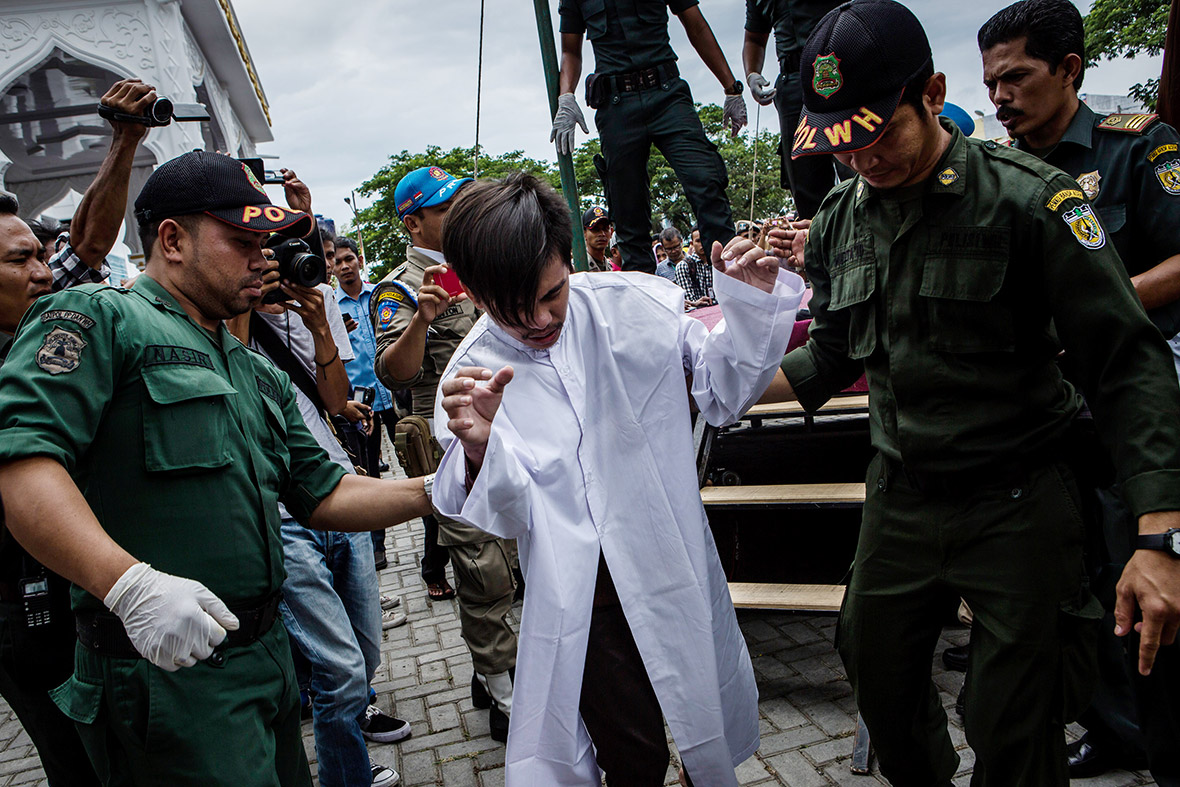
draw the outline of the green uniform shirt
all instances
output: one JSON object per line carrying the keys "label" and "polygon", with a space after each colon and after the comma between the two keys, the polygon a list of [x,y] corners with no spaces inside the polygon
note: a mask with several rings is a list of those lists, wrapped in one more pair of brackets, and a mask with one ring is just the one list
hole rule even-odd
{"label": "green uniform shirt", "polygon": [[559,0],[560,33],[587,34],[594,52],[596,72],[601,75],[628,73],[678,59],[670,45],[667,28],[669,8],[677,15],[698,4],[698,0]]}
{"label": "green uniform shirt", "polygon": [[816,24],[828,12],[841,4],[842,0],[746,0],[746,30],[755,33],[768,33],[773,29],[777,59],[782,67],[797,71],[799,67],[797,59]]}
{"label": "green uniform shirt", "polygon": [[811,229],[805,263],[814,289],[810,341],[785,357],[782,366],[801,403],[812,410],[866,372],[871,394],[871,441],[886,456],[920,473],[992,472],[1054,448],[1081,407],[1079,394],[1063,379],[1055,359],[1061,346],[1071,357],[1104,443],[1111,451],[1133,513],[1180,509],[1180,396],[1167,347],[1147,318],[1095,213],[1079,192],[1076,181],[1033,157],[994,143],[967,139],[950,122],[942,122],[954,139],[929,180],[902,193],[875,191],[858,177],[842,182],[828,195]]}
{"label": "green uniform shirt", "polygon": [[[1093,204],[1118,252],[1128,276],[1135,276],[1180,253],[1180,136],[1174,128],[1146,114],[1099,116],[1082,102],[1060,142],[1048,151],[1030,151],[1022,141],[1015,143],[1018,149],[1038,153],[1048,163],[1062,170],[1078,181],[1079,188]],[[1180,329],[1180,304],[1172,304],[1152,311],[1150,316],[1170,336]]]}
{"label": "green uniform shirt", "polygon": [[426,268],[440,263],[410,246],[407,251],[407,261],[380,281],[370,297],[370,318],[373,322],[377,345],[375,371],[381,382],[392,391],[411,389],[413,401],[412,414],[433,418],[436,393],[442,373],[455,350],[478,318],[477,310],[469,300],[454,303],[431,323],[422,365],[414,376],[406,380],[398,380],[390,376],[382,360],[383,352],[404,333],[417,310],[417,291],[421,287]]}
{"label": "green uniform shirt", "polygon": [[[129,291],[103,285],[83,285],[37,300],[27,312],[0,375],[0,461],[46,455],[67,468],[105,531],[133,556],[164,572],[198,580],[229,605],[258,599],[278,590],[285,576],[277,504],[280,498],[294,517],[305,523],[319,502],[334,489],[345,471],[330,460],[304,426],[288,376],[236,340],[222,325],[214,335],[190,319],[164,287],[143,274]],[[102,609],[101,601],[75,587],[75,606]]]}

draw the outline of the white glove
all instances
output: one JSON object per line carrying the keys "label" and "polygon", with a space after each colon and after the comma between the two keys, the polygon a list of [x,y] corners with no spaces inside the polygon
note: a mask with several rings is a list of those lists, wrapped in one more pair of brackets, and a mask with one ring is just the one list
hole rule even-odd
{"label": "white glove", "polygon": [[731,136],[736,138],[740,129],[748,124],[748,118],[746,105],[742,95],[726,95],[723,108],[722,128],[731,127]]}
{"label": "white glove", "polygon": [[763,106],[771,104],[778,90],[761,74],[756,72],[752,72],[747,75],[747,85],[749,86],[752,96],[757,103]]}
{"label": "white glove", "polygon": [[208,658],[227,635],[227,629],[235,630],[240,626],[238,620],[220,599],[199,582],[159,572],[145,563],[138,563],[127,570],[114,585],[104,599],[104,604],[122,620],[128,636],[138,652],[153,664],[170,672]]}
{"label": "white glove", "polygon": [[584,133],[588,133],[588,129],[582,112],[573,93],[565,93],[558,96],[558,108],[554,116],[550,139],[551,142],[556,141],[556,147],[559,154],[571,154],[574,148],[574,124],[580,125]]}

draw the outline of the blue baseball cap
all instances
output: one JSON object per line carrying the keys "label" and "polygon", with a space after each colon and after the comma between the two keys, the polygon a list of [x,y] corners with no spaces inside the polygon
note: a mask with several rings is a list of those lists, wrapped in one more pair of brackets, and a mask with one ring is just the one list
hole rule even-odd
{"label": "blue baseball cap", "polygon": [[944,102],[944,108],[940,115],[947,118],[958,126],[964,136],[970,137],[974,133],[975,127],[975,122],[965,110],[957,105],[949,102]]}
{"label": "blue baseball cap", "polygon": [[439,167],[431,166],[417,169],[407,174],[398,182],[394,193],[396,209],[399,219],[403,219],[408,215],[423,207],[429,207],[445,203],[453,197],[461,185],[472,180],[471,178],[455,178]]}

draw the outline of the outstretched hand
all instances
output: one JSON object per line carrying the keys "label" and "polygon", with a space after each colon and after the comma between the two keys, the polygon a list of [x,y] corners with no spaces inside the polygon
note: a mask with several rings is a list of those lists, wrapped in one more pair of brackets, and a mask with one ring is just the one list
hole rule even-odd
{"label": "outstretched hand", "polygon": [[755,287],[767,293],[772,292],[778,276],[779,266],[779,258],[769,254],[746,238],[736,236],[723,249],[720,242],[714,241],[711,252],[713,268],[727,276]]}
{"label": "outstretched hand", "polygon": [[482,464],[490,434],[492,421],[500,405],[504,390],[513,377],[514,371],[511,366],[505,366],[493,375],[490,369],[479,367],[464,367],[459,369],[454,377],[441,383],[442,405],[449,417],[447,427],[462,443],[468,460],[477,470]]}

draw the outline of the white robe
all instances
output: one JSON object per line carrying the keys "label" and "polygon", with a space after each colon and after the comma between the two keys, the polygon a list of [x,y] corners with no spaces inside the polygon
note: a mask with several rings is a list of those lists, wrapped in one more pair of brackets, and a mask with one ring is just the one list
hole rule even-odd
{"label": "white robe", "polygon": [[514,367],[515,373],[494,419],[484,464],[468,495],[462,446],[446,428],[447,417],[436,399],[434,427],[446,451],[434,483],[433,502],[440,513],[517,542],[527,582],[506,761],[508,787],[587,787],[601,783],[590,742],[578,710],[599,552],[604,555],[624,612],[682,759],[697,787],[737,787],[734,769],[759,746],[757,694],[753,672],[698,490],[685,374],[692,374],[692,397],[710,424],[733,423],[769,384],[785,351],[804,284],[798,276],[782,271],[772,294],[718,274],[713,285],[725,318],[710,334],[700,322],[683,314],[683,291],[663,278],[635,272],[571,275],[568,319],[554,347],[536,351],[513,339],[484,315],[457,349],[442,379],[461,366]]}

